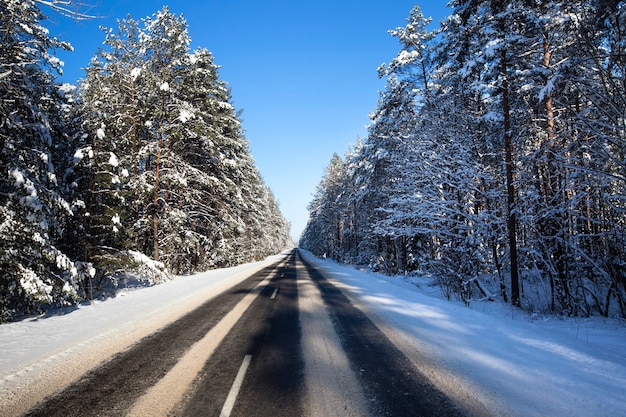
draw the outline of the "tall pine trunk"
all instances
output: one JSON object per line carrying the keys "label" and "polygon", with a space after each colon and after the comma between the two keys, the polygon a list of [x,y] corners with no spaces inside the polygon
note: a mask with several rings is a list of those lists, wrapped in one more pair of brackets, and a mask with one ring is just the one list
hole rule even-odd
{"label": "tall pine trunk", "polygon": [[[514,169],[511,124],[510,99],[508,76],[508,61],[506,49],[502,49],[500,53],[502,107],[503,113],[504,140],[505,160],[508,217],[507,219],[508,235],[510,255],[511,293],[511,303],[515,306],[520,306],[520,293],[518,259],[517,242],[516,198],[515,200]],[[506,25],[504,17],[499,17],[499,28],[502,35],[506,32]],[[496,15],[502,12],[504,8],[501,0],[494,3]]]}
{"label": "tall pine trunk", "polygon": [[153,224],[153,258],[155,261],[159,261],[159,241],[158,237],[159,225],[159,217],[158,213],[159,207],[159,189],[160,185],[161,143],[162,139],[159,137],[157,148],[157,152],[155,164],[155,179],[153,199],[153,212],[152,216]]}
{"label": "tall pine trunk", "polygon": [[[560,200],[557,196],[560,182],[561,173],[555,163],[556,142],[555,121],[552,92],[547,92],[544,107],[546,122],[547,146],[547,163],[544,181],[544,196],[546,204],[552,215],[547,218],[542,228],[543,235],[549,238],[553,243],[547,248],[551,253],[545,254],[555,261],[556,275],[550,272],[551,304],[551,310],[555,311],[557,300],[561,307],[569,308],[570,299],[567,277],[566,249],[563,240],[564,236],[562,222],[562,216],[559,208]],[[550,68],[552,56],[548,30],[544,29],[542,36],[543,66],[546,70]],[[548,6],[545,0],[541,6],[545,10]]]}
{"label": "tall pine trunk", "polygon": [[153,258],[156,262],[160,260],[159,251],[159,199],[161,175],[160,171],[161,169],[161,163],[164,131],[165,105],[165,99],[161,98],[161,114],[159,126],[155,167],[155,179],[153,199],[153,219]]}
{"label": "tall pine trunk", "polygon": [[513,158],[511,131],[511,120],[509,100],[508,81],[506,75],[506,61],[503,61],[502,100],[504,116],[504,139],[505,155],[506,177],[508,216],[507,220],[510,250],[511,296],[511,301],[513,305],[520,306],[520,294],[518,264],[517,237],[516,224],[517,224],[516,213]]}

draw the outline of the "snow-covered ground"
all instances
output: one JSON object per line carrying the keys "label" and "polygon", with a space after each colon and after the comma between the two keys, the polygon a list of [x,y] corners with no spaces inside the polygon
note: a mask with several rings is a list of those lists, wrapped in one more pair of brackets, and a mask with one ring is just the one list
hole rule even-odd
{"label": "snow-covered ground", "polygon": [[[375,320],[410,358],[422,357],[420,368],[438,385],[453,389],[460,387],[463,395],[471,395],[497,414],[503,416],[626,416],[626,323],[607,319],[538,319],[493,302],[477,303],[470,307],[441,299],[438,290],[403,280],[360,271],[321,259],[317,264],[332,275],[338,284],[352,295],[356,303],[375,315]],[[167,324],[207,299],[240,281],[250,273],[281,258],[279,254],[260,262],[176,279],[153,287],[129,291],[109,300],[78,308],[70,313],[0,325],[0,416],[10,415],[7,410],[19,402],[24,409],[38,396],[31,394],[34,389],[42,390],[40,380],[56,379],[59,384],[73,379],[111,354],[125,348],[138,338]]]}

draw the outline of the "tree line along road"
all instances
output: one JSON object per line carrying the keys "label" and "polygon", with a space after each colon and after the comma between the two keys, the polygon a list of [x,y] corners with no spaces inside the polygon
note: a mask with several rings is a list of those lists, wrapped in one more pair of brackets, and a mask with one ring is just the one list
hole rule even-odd
{"label": "tree line along road", "polygon": [[348,296],[295,249],[282,260],[261,270],[162,329],[140,340],[130,348],[116,355],[69,386],[38,404],[26,416],[272,416],[441,416],[490,415],[479,406],[468,407],[457,402],[435,387]]}

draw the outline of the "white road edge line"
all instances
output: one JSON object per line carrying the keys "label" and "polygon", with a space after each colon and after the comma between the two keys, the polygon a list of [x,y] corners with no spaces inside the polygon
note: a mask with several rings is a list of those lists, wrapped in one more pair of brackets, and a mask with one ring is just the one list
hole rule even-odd
{"label": "white road edge line", "polygon": [[252,354],[247,354],[244,358],[230,391],[224,404],[219,417],[230,417],[233,408],[237,397],[245,376],[245,374],[250,363],[252,358]]}
{"label": "white road edge line", "polygon": [[271,294],[271,299],[274,299],[275,298],[278,291],[278,288],[275,288],[275,289],[272,295]]}

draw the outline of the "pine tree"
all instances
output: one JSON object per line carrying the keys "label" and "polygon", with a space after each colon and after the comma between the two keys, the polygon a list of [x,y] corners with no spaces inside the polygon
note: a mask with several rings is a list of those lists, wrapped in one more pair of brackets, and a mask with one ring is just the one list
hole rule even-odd
{"label": "pine tree", "polygon": [[[118,217],[105,214],[105,232],[114,239],[114,259],[123,248],[131,248],[150,255],[174,273],[185,273],[257,259],[276,243],[268,240],[270,235],[251,229],[259,224],[250,217],[267,204],[265,189],[254,164],[226,83],[220,79],[212,54],[207,49],[189,50],[190,40],[185,19],[172,13],[166,7],[139,23],[130,17],[120,22],[118,32],[107,31],[105,42],[110,49],[99,53],[88,71],[83,96],[88,136],[95,142],[102,142],[104,152],[117,155],[118,171],[109,175],[116,183],[99,181],[95,170],[89,178],[96,182],[91,194],[97,197],[96,205],[108,213],[111,206]],[[257,240],[246,240],[243,235],[265,236]],[[102,205],[102,198],[118,199]]]}
{"label": "pine tree", "polygon": [[418,120],[418,113],[413,85],[409,79],[401,80],[394,76],[390,76],[385,90],[381,95],[377,108],[370,115],[372,122],[368,130],[368,135],[363,148],[363,158],[367,159],[366,171],[360,173],[360,179],[366,186],[360,189],[357,198],[367,216],[370,227],[368,239],[372,248],[377,248],[374,259],[382,260],[381,268],[393,274],[405,269],[404,243],[406,237],[391,233],[381,226],[389,216],[383,209],[388,208],[390,199],[402,192],[397,185],[402,181],[406,159]]}
{"label": "pine tree", "polygon": [[14,313],[38,311],[42,304],[73,302],[76,295],[75,284],[78,274],[72,261],[55,246],[58,239],[58,229],[65,218],[72,215],[69,205],[62,195],[61,184],[63,176],[58,174],[55,164],[62,162],[54,159],[57,147],[63,140],[58,120],[63,111],[64,100],[54,81],[53,71],[60,71],[62,63],[50,53],[57,48],[69,49],[69,45],[49,36],[42,22],[45,18],[35,1],[1,0],[0,5],[0,103],[0,171],[0,214],[0,321],[9,318]]}
{"label": "pine tree", "polygon": [[148,161],[139,157],[147,141],[146,114],[150,105],[144,92],[146,79],[141,77],[143,61],[140,50],[138,22],[129,17],[119,21],[118,32],[107,31],[104,44],[109,48],[102,50],[93,58],[80,87],[78,102],[81,119],[77,148],[74,154],[75,164],[73,176],[80,199],[85,205],[77,212],[75,226],[78,235],[73,238],[80,243],[81,252],[76,253],[77,259],[94,263],[97,273],[95,285],[89,278],[84,284],[85,295],[92,298],[94,285],[99,286],[108,279],[116,286],[120,271],[130,268],[131,259],[123,253],[129,249],[143,251],[144,243],[139,235],[134,233],[136,225],[141,223],[142,198],[148,191],[138,183]]}
{"label": "pine tree", "polygon": [[300,243],[303,248],[310,250],[316,255],[333,259],[339,260],[341,256],[340,250],[344,224],[342,220],[341,212],[337,204],[342,190],[341,186],[344,175],[343,167],[345,162],[335,153],[326,168],[324,176],[317,188],[313,199],[308,208],[309,212],[309,219]]}
{"label": "pine tree", "polygon": [[[500,152],[504,158],[506,203],[511,287],[511,302],[515,305],[520,305],[520,295],[518,241],[518,216],[517,193],[515,185],[515,145],[514,140],[518,135],[511,94],[515,71],[514,57],[518,57],[519,48],[516,37],[509,37],[510,31],[515,25],[519,11],[504,1],[479,1],[470,0],[450,2],[455,7],[454,18],[448,20],[460,22],[454,27],[457,38],[448,38],[453,45],[453,54],[461,64],[461,71],[469,82],[473,83],[471,88],[483,97],[482,102],[484,110],[483,117],[488,118],[488,134],[502,137]],[[492,138],[490,143],[497,143]]]}
{"label": "pine tree", "polygon": [[422,103],[430,103],[433,88],[431,84],[433,59],[431,45],[439,31],[428,31],[427,28],[432,19],[425,18],[419,5],[415,5],[407,19],[407,26],[388,31],[392,36],[397,37],[402,46],[397,56],[388,64],[383,64],[378,70],[380,77],[394,74],[400,78],[409,78],[415,88],[419,89]]}
{"label": "pine tree", "polygon": [[[566,18],[561,20],[561,37],[555,47],[559,53],[555,59],[555,73],[550,83],[560,90],[554,101],[563,109],[559,114],[566,116],[562,136],[567,140],[557,142],[558,157],[563,158],[567,183],[560,197],[567,200],[568,213],[564,243],[567,252],[564,257],[571,275],[569,305],[571,314],[589,314],[594,311],[606,316],[618,310],[622,317],[626,314],[626,277],[624,266],[626,242],[623,197],[626,193],[624,177],[626,170],[623,114],[625,110],[624,89],[625,79],[624,64],[624,5],[620,2],[595,1],[591,2],[575,1],[562,3],[560,9]],[[567,62],[562,65],[563,56],[567,57]]]}

